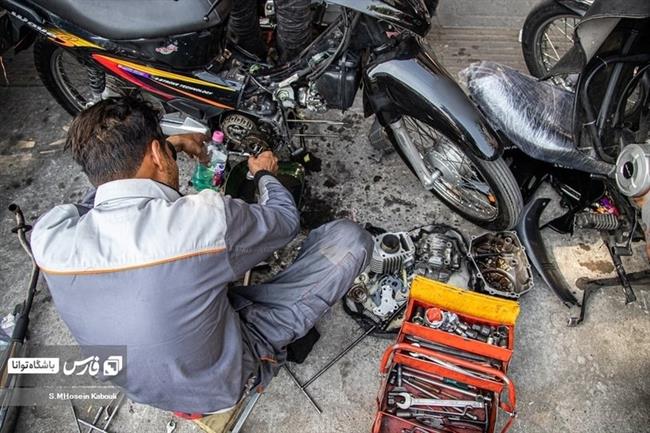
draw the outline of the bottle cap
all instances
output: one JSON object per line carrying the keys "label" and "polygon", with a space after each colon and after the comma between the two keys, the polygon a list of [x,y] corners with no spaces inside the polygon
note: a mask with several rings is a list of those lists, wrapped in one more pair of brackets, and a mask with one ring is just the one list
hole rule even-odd
{"label": "bottle cap", "polygon": [[218,143],[223,143],[225,137],[223,132],[219,130],[215,130],[212,135],[212,140]]}

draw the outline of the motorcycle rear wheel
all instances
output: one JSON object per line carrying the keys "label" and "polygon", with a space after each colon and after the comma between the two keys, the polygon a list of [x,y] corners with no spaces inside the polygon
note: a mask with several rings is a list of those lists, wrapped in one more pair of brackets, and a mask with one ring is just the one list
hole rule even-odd
{"label": "motorcycle rear wheel", "polygon": [[[573,45],[573,33],[577,24],[581,18],[578,14],[552,0],[547,0],[537,5],[528,15],[523,26],[521,37],[523,56],[529,72],[537,78],[542,78]],[[554,83],[572,92],[575,85],[575,77],[563,76],[557,76],[550,79]]]}
{"label": "motorcycle rear wheel", "polygon": [[[40,39],[35,42],[33,53],[35,66],[38,74],[45,87],[60,105],[69,113],[74,116],[87,107],[91,105],[99,99],[100,95],[95,95],[91,87],[88,68],[93,68],[83,64],[68,51],[58,45],[44,39]],[[99,79],[103,79],[103,72],[98,69],[95,73]]]}
{"label": "motorcycle rear wheel", "polygon": [[[516,224],[523,206],[523,200],[518,184],[505,161],[501,157],[491,162],[481,159],[468,149],[458,144],[428,124],[413,117],[404,115],[402,121],[412,142],[425,165],[432,175],[438,169],[442,174],[436,180],[431,191],[449,207],[464,218],[479,226],[489,230],[507,230],[513,228]],[[413,171],[412,165],[401,151],[395,135],[389,127],[389,138],[399,153]]]}

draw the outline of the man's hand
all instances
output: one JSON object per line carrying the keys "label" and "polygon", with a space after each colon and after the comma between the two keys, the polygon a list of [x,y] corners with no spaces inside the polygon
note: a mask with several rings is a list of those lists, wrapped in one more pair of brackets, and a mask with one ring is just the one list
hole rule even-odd
{"label": "man's hand", "polygon": [[200,162],[205,164],[209,163],[209,156],[206,148],[203,143],[209,138],[201,133],[191,133],[189,134],[181,134],[167,137],[167,139],[175,148],[179,152],[184,152],[193,158],[198,160]]}
{"label": "man's hand", "polygon": [[248,162],[248,166],[250,173],[254,176],[258,171],[265,170],[270,172],[275,175],[278,170],[278,160],[271,150],[263,152],[257,156],[253,156],[249,157]]}

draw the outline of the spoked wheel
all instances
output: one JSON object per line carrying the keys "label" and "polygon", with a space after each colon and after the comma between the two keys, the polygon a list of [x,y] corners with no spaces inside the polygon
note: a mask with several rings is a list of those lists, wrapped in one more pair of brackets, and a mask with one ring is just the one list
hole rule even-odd
{"label": "spoked wheel", "polygon": [[[517,183],[505,162],[500,158],[493,161],[482,160],[426,123],[410,116],[404,115],[399,122],[391,124],[391,140],[396,141],[398,149],[404,149],[405,143],[399,143],[399,140],[408,140],[415,150],[410,156],[402,150],[402,155],[422,180],[422,175],[414,167],[419,166],[431,183],[429,187],[440,199],[466,219],[482,227],[492,230],[504,230],[514,227],[523,206],[523,200]],[[419,158],[419,161],[410,161],[409,158]]]}
{"label": "spoked wheel", "polygon": [[99,100],[101,96],[101,90],[105,84],[105,77],[104,72],[92,66],[88,66],[83,64],[69,52],[54,43],[44,40],[38,40],[34,47],[34,61],[39,76],[47,89],[62,107],[72,115],[75,115]]}
{"label": "spoked wheel", "polygon": [[[522,45],[524,58],[530,73],[536,77],[543,77],[573,45],[573,39],[575,28],[581,18],[578,14],[560,5],[552,0],[541,3],[529,13],[523,27],[522,34]],[[577,75],[554,76],[550,81],[572,92],[576,84]]]}

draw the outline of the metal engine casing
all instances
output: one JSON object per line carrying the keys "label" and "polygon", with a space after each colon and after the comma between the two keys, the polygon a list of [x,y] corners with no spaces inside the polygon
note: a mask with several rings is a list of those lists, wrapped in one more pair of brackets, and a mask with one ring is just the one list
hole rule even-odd
{"label": "metal engine casing", "polygon": [[509,231],[494,233],[488,233],[474,238],[470,244],[470,257],[477,269],[478,289],[489,294],[509,298],[517,299],[533,287],[533,278],[530,264],[523,247],[516,233]]}
{"label": "metal engine casing", "polygon": [[[379,274],[389,274],[397,272],[406,264],[413,260],[413,256],[415,252],[415,246],[409,234],[405,232],[400,232],[396,233],[385,233],[375,236],[373,254],[370,263],[370,271]],[[385,246],[386,242],[394,238],[397,238],[397,243],[391,250]]]}
{"label": "metal engine casing", "polygon": [[435,280],[445,282],[449,281],[451,275],[461,267],[461,255],[453,241],[450,237],[440,233],[433,233],[425,236],[417,243],[417,254],[418,258],[415,267],[415,273]]}

